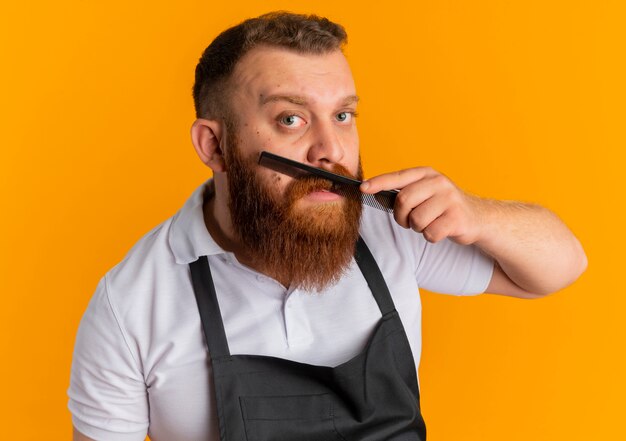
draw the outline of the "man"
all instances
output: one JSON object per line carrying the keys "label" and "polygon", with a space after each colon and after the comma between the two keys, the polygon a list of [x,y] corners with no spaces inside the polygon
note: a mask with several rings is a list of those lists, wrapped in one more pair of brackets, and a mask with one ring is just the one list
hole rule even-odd
{"label": "man", "polygon": [[177,214],[145,235],[121,262],[102,278],[80,325],[74,356],[69,394],[76,440],[143,440],[148,433],[152,440],[425,440],[425,427],[420,411],[417,375],[421,346],[421,311],[418,288],[463,295],[486,292],[524,298],[538,298],[569,285],[586,269],[586,257],[578,240],[554,214],[540,206],[483,199],[463,192],[445,176],[425,166],[373,177],[360,185],[364,194],[399,188],[392,216],[336,194],[328,181],[316,178],[297,179],[257,165],[260,152],[267,151],[361,180],[356,114],[358,99],[349,67],[341,49],[347,38],[341,26],[314,16],[274,13],[245,22],[222,33],[205,51],[196,69],[194,96],[197,118],[191,129],[192,142],[201,160],[212,169],[214,178],[201,185]]}

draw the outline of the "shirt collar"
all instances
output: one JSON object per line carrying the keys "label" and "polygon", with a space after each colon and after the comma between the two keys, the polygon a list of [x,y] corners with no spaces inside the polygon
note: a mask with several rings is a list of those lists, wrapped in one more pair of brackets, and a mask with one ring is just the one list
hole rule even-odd
{"label": "shirt collar", "polygon": [[205,199],[213,196],[214,190],[213,180],[209,179],[197,188],[173,218],[168,238],[170,246],[174,255],[176,263],[181,264],[187,264],[197,260],[200,256],[220,254],[225,252],[214,240],[209,233],[204,222],[203,207],[203,203]]}

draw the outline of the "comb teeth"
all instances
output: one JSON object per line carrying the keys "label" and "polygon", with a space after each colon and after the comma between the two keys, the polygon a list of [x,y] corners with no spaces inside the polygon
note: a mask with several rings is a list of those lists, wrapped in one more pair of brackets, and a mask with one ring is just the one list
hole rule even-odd
{"label": "comb teeth", "polygon": [[364,204],[369,206],[392,214],[395,201],[396,192],[383,192],[372,194],[366,194],[361,192],[358,187],[347,185],[335,185],[332,191],[345,197],[359,200]]}

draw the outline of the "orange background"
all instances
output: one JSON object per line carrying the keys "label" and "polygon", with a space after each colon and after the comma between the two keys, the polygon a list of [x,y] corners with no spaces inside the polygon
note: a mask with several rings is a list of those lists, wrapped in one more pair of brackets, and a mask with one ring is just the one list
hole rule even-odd
{"label": "orange background", "polygon": [[0,119],[2,228],[0,252],[1,438],[13,440],[69,440],[71,428],[66,396],[74,337],[78,323],[100,277],[147,231],[175,213],[191,193],[210,174],[193,151],[188,132],[194,118],[191,94],[194,67],[202,51],[219,31],[250,16],[277,9],[319,13],[346,25],[350,41],[347,50],[361,98],[359,126],[366,175],[427,164],[446,174],[462,188],[484,196],[536,202],[555,210],[581,240],[589,257],[589,270],[573,285],[545,299],[529,301],[493,296],[462,298],[424,293],[424,349],[420,377],[429,441],[623,440],[626,359],[622,271],[625,216],[623,189],[625,134],[625,10],[622,1],[527,0],[403,1],[376,8],[354,1],[252,2],[58,1],[3,4],[0,20]]}

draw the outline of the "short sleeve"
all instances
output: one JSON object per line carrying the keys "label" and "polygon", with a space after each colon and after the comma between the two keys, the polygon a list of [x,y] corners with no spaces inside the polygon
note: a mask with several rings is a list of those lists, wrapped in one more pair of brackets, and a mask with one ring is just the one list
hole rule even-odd
{"label": "short sleeve", "polygon": [[91,438],[106,441],[141,441],[145,440],[149,423],[149,415],[147,391],[143,375],[135,355],[131,352],[124,329],[118,321],[116,312],[107,291],[107,276],[101,279],[80,323],[76,339],[71,370],[68,406],[72,414],[72,421],[77,430]]}
{"label": "short sleeve", "polygon": [[423,241],[422,251],[419,257],[416,273],[417,282],[420,287],[433,292],[460,295],[473,295],[485,292],[493,274],[494,262],[493,258],[483,253],[478,247],[471,245],[460,245],[446,238],[436,243]]}

